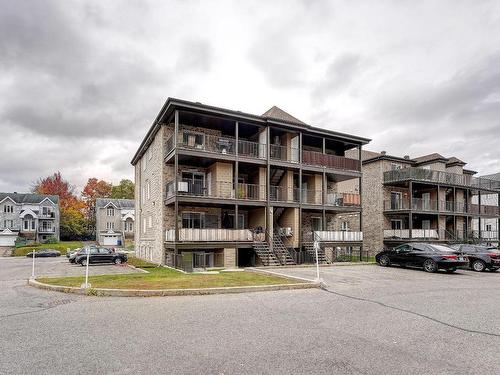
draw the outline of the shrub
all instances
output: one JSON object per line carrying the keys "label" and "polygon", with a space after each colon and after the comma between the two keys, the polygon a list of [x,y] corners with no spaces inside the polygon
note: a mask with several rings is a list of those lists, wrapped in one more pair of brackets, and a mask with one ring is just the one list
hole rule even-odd
{"label": "shrub", "polygon": [[55,237],[52,236],[48,238],[43,242],[46,244],[55,244],[59,242]]}

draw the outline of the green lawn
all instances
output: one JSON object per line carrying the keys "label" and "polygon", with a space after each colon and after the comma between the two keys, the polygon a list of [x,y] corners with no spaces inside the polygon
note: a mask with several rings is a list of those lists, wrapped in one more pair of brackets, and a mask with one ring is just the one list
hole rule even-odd
{"label": "green lawn", "polygon": [[[236,272],[222,272],[218,274],[187,274],[171,269],[163,267],[158,267],[136,258],[130,257],[129,263],[148,271],[148,274],[144,273],[130,274],[95,276],[89,277],[89,281],[93,288],[134,289],[171,289],[225,287],[288,284],[301,282],[296,280],[246,271]],[[80,286],[84,281],[84,277],[62,277],[60,278],[41,278],[36,280],[41,282],[54,285],[75,286]]]}
{"label": "green lawn", "polygon": [[30,245],[23,247],[18,248],[13,251],[13,256],[26,256],[26,254],[34,250],[47,249],[52,249],[60,251],[62,255],[66,255],[66,249],[68,248],[73,249],[78,248],[83,246],[83,243],[80,241],[62,241],[55,244],[44,244]]}

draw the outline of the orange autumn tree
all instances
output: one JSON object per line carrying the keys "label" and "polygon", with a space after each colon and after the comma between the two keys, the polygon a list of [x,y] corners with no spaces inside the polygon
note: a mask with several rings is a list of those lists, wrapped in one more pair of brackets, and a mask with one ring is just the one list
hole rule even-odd
{"label": "orange autumn tree", "polygon": [[57,172],[52,175],[44,178],[41,178],[32,185],[32,192],[40,194],[56,195],[59,196],[60,216],[60,235],[63,240],[81,239],[85,234],[85,220],[83,212],[84,208],[84,204],[74,193],[74,187],[67,181],[63,179],[60,172]]}
{"label": "orange autumn tree", "polygon": [[99,180],[96,178],[89,178],[82,192],[82,197],[84,204],[84,211],[86,222],[87,227],[90,233],[95,229],[96,219],[95,215],[96,211],[95,207],[97,198],[107,198],[111,197],[113,188],[112,184],[107,182],[103,180]]}

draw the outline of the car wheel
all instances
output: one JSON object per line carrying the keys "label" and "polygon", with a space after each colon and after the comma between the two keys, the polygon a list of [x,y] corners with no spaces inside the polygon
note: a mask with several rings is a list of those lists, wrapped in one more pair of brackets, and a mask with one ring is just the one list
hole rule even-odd
{"label": "car wheel", "polygon": [[427,259],[424,263],[423,265],[424,271],[431,273],[437,272],[438,271],[438,267],[436,262],[435,261],[431,259]]}
{"label": "car wheel", "polygon": [[389,257],[386,255],[382,255],[379,260],[379,265],[385,267],[390,266],[391,262]]}
{"label": "car wheel", "polygon": [[115,258],[114,262],[117,266],[118,265],[122,263],[122,260],[119,258]]}
{"label": "car wheel", "polygon": [[80,264],[82,265],[80,266],[87,266],[87,260],[85,259],[83,260],[82,260]]}
{"label": "car wheel", "polygon": [[472,265],[472,269],[477,272],[482,272],[484,271],[486,267],[485,263],[481,260],[475,260]]}
{"label": "car wheel", "polygon": [[494,272],[498,271],[499,268],[490,268],[489,270],[490,272]]}

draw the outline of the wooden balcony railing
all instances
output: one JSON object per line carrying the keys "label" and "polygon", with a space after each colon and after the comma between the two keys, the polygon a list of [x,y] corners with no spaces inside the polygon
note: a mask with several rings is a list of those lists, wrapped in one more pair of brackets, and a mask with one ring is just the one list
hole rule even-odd
{"label": "wooden balcony railing", "polygon": [[346,158],[346,157],[328,154],[324,154],[319,152],[304,150],[302,153],[302,162],[305,164],[325,167],[328,168],[344,170],[355,171],[361,171],[361,166],[360,161],[356,159]]}

